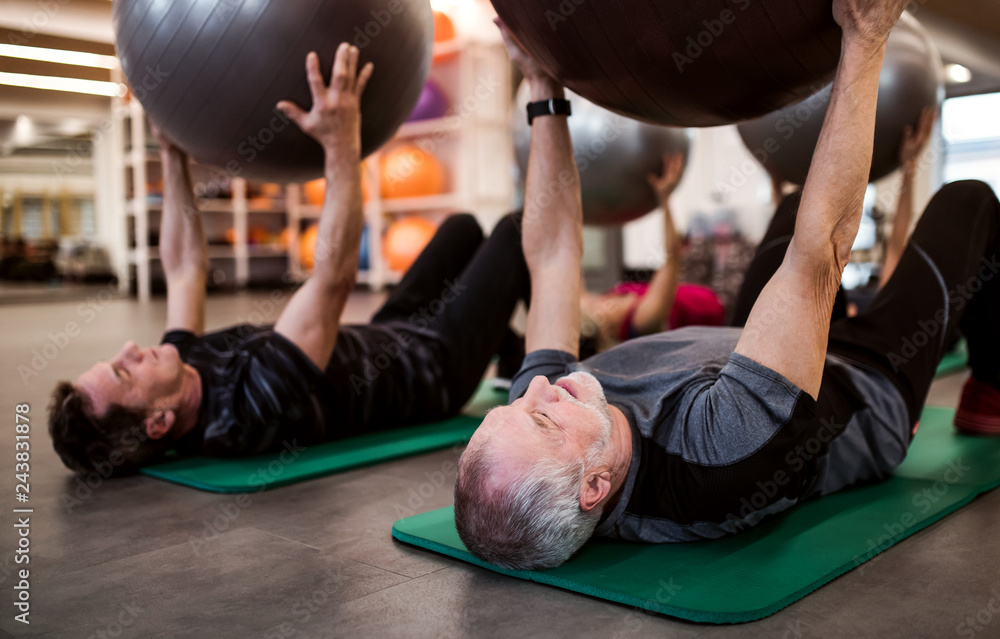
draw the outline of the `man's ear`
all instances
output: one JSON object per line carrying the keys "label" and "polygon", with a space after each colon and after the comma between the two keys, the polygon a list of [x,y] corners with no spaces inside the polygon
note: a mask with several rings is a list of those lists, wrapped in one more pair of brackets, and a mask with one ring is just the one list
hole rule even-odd
{"label": "man's ear", "polygon": [[158,410],[144,420],[144,427],[146,434],[150,439],[157,440],[162,438],[170,432],[176,420],[176,414],[172,409],[166,410]]}
{"label": "man's ear", "polygon": [[610,492],[611,484],[609,471],[605,471],[586,476],[583,481],[580,498],[580,506],[583,511],[588,512],[599,505]]}

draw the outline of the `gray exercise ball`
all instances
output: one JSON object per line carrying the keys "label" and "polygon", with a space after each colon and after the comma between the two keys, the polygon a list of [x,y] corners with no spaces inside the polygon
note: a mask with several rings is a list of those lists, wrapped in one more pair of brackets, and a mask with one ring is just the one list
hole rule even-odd
{"label": "gray exercise ball", "polygon": [[274,182],[302,181],[321,176],[324,156],[320,146],[274,108],[277,102],[286,98],[307,109],[312,105],[304,68],[307,52],[317,51],[327,81],[338,45],[345,40],[361,48],[360,63],[374,61],[375,71],[362,99],[362,153],[366,156],[383,145],[406,119],[418,99],[428,76],[432,58],[433,18],[429,0],[257,0],[114,0],[112,8],[116,47],[133,93],[164,132],[199,162],[221,167],[227,174]]}
{"label": "gray exercise ball", "polygon": [[[899,154],[906,126],[916,126],[922,109],[926,107],[940,108],[944,98],[944,69],[939,51],[927,32],[912,15],[904,14],[889,38],[883,70],[880,77],[873,159],[870,180],[878,180],[900,167]],[[804,184],[829,103],[833,85],[829,85],[817,94],[795,105],[738,125],[739,132],[746,146],[769,171],[795,184]]]}
{"label": "gray exercise ball", "polygon": [[[646,179],[648,175],[662,173],[664,153],[682,152],[687,163],[691,138],[685,129],[643,123],[606,110],[567,90],[567,98],[571,101],[573,114],[568,120],[581,183],[584,223],[594,225],[620,225],[645,215],[658,205],[656,194]],[[513,117],[513,134],[516,158],[523,184],[526,173],[532,131],[526,120],[526,106],[530,100],[530,88],[523,82],[517,93]]]}

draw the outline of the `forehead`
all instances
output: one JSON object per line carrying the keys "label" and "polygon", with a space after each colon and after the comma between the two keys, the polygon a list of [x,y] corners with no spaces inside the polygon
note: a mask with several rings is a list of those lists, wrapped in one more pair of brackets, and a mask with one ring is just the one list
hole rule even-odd
{"label": "forehead", "polygon": [[78,377],[74,385],[81,389],[89,398],[95,412],[101,414],[111,401],[118,400],[123,391],[123,385],[116,375],[111,364],[107,362],[99,362]]}

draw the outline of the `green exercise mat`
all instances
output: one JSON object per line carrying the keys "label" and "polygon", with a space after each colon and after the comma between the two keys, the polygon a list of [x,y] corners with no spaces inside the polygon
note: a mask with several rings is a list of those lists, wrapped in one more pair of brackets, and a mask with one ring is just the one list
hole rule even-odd
{"label": "green exercise mat", "polygon": [[970,502],[976,496],[1000,485],[1000,439],[960,436],[952,430],[953,409],[927,408],[906,461],[888,481],[819,498],[775,517],[746,532],[720,540],[664,545],[630,544],[605,540],[592,540],[566,564],[554,569],[536,572],[503,570],[478,560],[465,550],[455,530],[452,507],[398,520],[393,529],[394,538],[505,574],[693,621],[716,623],[748,622],[771,615],[898,542]]}
{"label": "green exercise mat", "polygon": [[954,349],[946,354],[939,363],[935,376],[939,377],[952,374],[966,369],[968,365],[968,352],[967,345],[964,339],[960,339]]}
{"label": "green exercise mat", "polygon": [[224,493],[256,492],[288,485],[359,467],[444,448],[468,441],[488,409],[506,402],[508,392],[494,390],[489,383],[483,383],[460,415],[441,422],[408,426],[295,450],[290,449],[278,454],[245,458],[225,459],[198,457],[184,457],[141,469],[143,475],[211,492]]}

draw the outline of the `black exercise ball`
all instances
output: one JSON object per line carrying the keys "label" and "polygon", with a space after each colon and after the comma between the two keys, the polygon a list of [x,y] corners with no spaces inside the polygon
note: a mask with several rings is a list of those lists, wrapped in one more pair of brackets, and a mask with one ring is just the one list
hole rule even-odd
{"label": "black exercise ball", "polygon": [[228,174],[274,182],[303,181],[322,175],[323,149],[275,108],[277,102],[286,98],[308,109],[312,102],[305,75],[305,58],[309,51],[317,51],[327,81],[338,45],[345,40],[361,48],[360,63],[374,62],[375,72],[362,98],[362,153],[367,155],[383,145],[406,119],[423,90],[432,59],[433,19],[428,0],[257,0],[114,0],[112,7],[116,46],[133,93],[164,132],[198,161],[223,168]]}
{"label": "black exercise ball", "polygon": [[[921,111],[926,107],[940,108],[945,95],[943,62],[935,44],[917,20],[908,14],[904,14],[892,33],[888,42],[884,66],[880,78],[872,168],[870,178],[873,182],[900,167],[899,154],[906,126],[917,126]],[[746,146],[769,171],[790,182],[804,184],[827,111],[832,90],[831,84],[819,93],[797,104],[752,121],[740,124],[738,130]]]}
{"label": "black exercise ball", "polygon": [[[647,124],[608,111],[568,91],[567,98],[571,101],[573,114],[568,118],[575,156],[580,175],[584,222],[591,225],[619,225],[647,214],[658,205],[656,194],[647,180],[648,175],[662,173],[664,153],[684,153],[686,163],[690,145],[689,132],[679,128]],[[530,88],[523,82],[517,94],[513,114],[513,133],[516,158],[523,182],[526,175],[531,135],[526,116],[526,106],[530,99]]]}
{"label": "black exercise ball", "polygon": [[803,99],[831,80],[839,59],[842,33],[832,17],[832,0],[631,0],[627,2],[568,0],[491,0],[497,12],[529,54],[566,87],[601,106],[640,120],[678,126],[715,126],[754,118]]}

